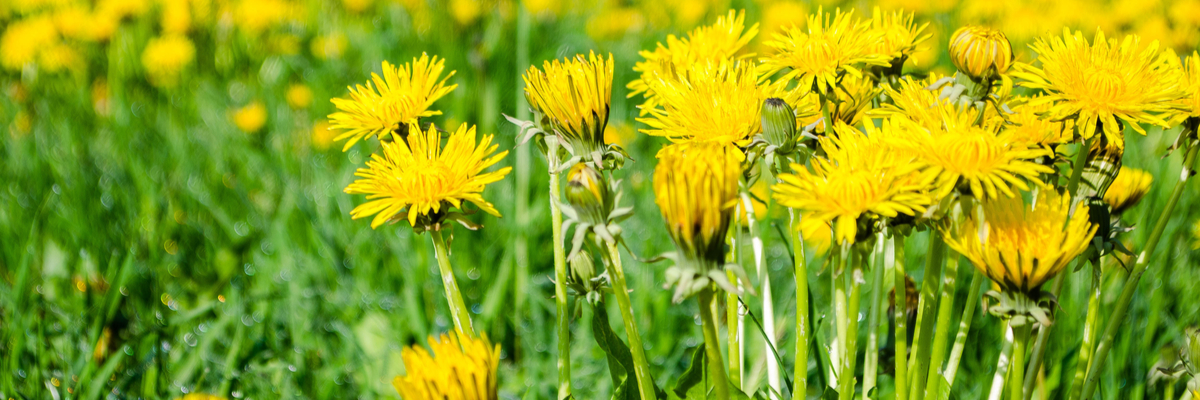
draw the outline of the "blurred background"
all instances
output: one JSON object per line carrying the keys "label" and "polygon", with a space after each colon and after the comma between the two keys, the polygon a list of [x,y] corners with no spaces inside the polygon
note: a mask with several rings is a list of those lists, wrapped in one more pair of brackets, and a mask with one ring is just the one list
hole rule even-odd
{"label": "blurred background", "polygon": [[[368,222],[350,220],[349,211],[364,199],[341,192],[379,143],[374,140],[344,153],[327,128],[330,98],[347,96],[347,86],[365,83],[384,60],[401,65],[424,53],[444,57],[458,88],[433,106],[445,114],[427,119],[441,127],[471,122],[511,152],[501,164],[518,170],[485,192],[504,217],[477,215],[482,231],[453,230],[452,258],[476,325],[502,346],[501,397],[553,399],[556,374],[552,269],[545,161],[536,149],[514,147],[515,129],[500,116],[525,108],[520,76],[529,65],[593,50],[612,54],[616,61],[609,139],[629,149],[633,161],[616,174],[637,214],[623,224],[633,250],[646,256],[672,248],[649,188],[655,153],[665,141],[637,133],[638,98],[625,98],[639,53],[735,9],[745,9],[747,25],[758,23],[760,33],[745,51],[761,53],[771,36],[823,7],[912,11],[934,36],[906,69],[914,74],[954,72],[946,53],[947,35],[964,24],[988,24],[1006,31],[1021,61],[1033,61],[1026,43],[1073,28],[1090,37],[1098,27],[1111,37],[1134,33],[1189,55],[1200,42],[1200,0],[1030,1],[881,0],[840,2],[636,0],[555,1],[289,0],[1,0],[0,5],[0,250],[0,398],[172,398],[199,391],[234,398],[397,398],[390,379],[403,371],[399,349],[451,329],[429,238],[401,224],[370,229]],[[1172,354],[1184,327],[1197,322],[1200,274],[1191,226],[1200,214],[1197,185],[1191,185],[1134,305],[1102,379],[1104,397],[1153,392],[1146,379],[1161,354]],[[691,307],[676,306],[662,288],[664,266],[630,262],[625,268],[655,378],[663,386],[679,375],[701,337]],[[1159,182],[1127,218],[1142,227],[1161,207],[1178,172],[1180,155],[1162,159],[1176,134],[1151,128],[1148,136],[1130,135],[1124,165],[1148,170]],[[787,358],[795,305],[788,245],[780,236],[785,212],[774,204],[762,208],[768,272],[774,281],[776,325]],[[1048,352],[1044,386],[1054,389],[1073,372],[1076,337],[1084,312],[1087,270],[1072,278],[1060,302],[1065,312]],[[1001,338],[997,319],[978,312],[953,398],[979,398],[989,384]],[[593,342],[589,307],[578,307],[572,348],[576,398],[605,398],[613,392],[603,352]],[[747,345],[747,383],[761,383],[768,353],[755,332]],[[927,233],[916,233],[905,252],[910,275],[920,282]],[[1131,249],[1141,248],[1146,228],[1125,236]],[[827,285],[814,285],[816,304],[828,304]],[[880,392],[889,397],[891,377],[881,377]],[[830,318],[816,315],[826,338]],[[810,267],[814,282],[828,272]],[[1105,285],[1123,281],[1116,271]],[[976,272],[963,267],[959,280]]]}

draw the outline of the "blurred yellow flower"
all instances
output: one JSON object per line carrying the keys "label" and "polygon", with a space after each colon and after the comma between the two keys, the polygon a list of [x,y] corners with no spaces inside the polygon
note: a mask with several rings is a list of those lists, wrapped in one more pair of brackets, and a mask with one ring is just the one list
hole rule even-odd
{"label": "blurred yellow flower", "polygon": [[313,124],[311,142],[315,148],[322,151],[327,150],[332,145],[335,134],[330,128],[330,124],[326,121],[317,121]]}
{"label": "blurred yellow flower", "polygon": [[75,72],[79,72],[83,67],[85,62],[83,58],[76,49],[66,44],[58,43],[45,48],[41,50],[38,59],[38,64],[41,69],[47,72],[52,73],[68,70]]}
{"label": "blurred yellow flower", "polygon": [[1143,170],[1126,167],[1121,167],[1120,171],[1105,193],[1103,199],[1111,208],[1111,215],[1117,216],[1137,204],[1149,191],[1154,177]]}
{"label": "blurred yellow flower", "polygon": [[337,32],[319,36],[313,39],[310,45],[310,50],[313,55],[318,58],[324,60],[336,59],[341,57],[347,45],[347,40],[343,34]]}
{"label": "blurred yellow flower", "polygon": [[536,17],[556,17],[562,10],[563,2],[559,0],[525,0],[521,2],[522,6],[532,15]]}
{"label": "blurred yellow flower", "polygon": [[739,51],[759,33],[757,23],[746,30],[744,22],[744,11],[738,13],[731,9],[728,14],[718,18],[713,25],[700,27],[691,31],[686,38],[680,39],[673,35],[668,35],[665,47],[660,41],[654,51],[643,50],[638,53],[646,60],[635,64],[634,70],[640,77],[627,84],[629,99],[641,93],[646,99],[641,107],[643,116],[658,105],[659,94],[655,92],[652,85],[664,80],[676,80],[678,74],[694,65],[711,63],[716,64],[732,59],[748,58],[750,54],[738,55]]}
{"label": "blurred yellow flower", "polygon": [[925,42],[932,37],[926,30],[929,24],[925,23],[918,26],[914,22],[914,15],[910,13],[906,14],[902,11],[896,11],[892,13],[882,13],[879,7],[875,7],[872,16],[870,30],[876,33],[879,39],[869,47],[869,52],[888,56],[893,67],[899,68],[903,62],[925,48]]}
{"label": "blurred yellow flower", "polygon": [[781,80],[796,80],[800,89],[817,91],[823,95],[830,93],[843,75],[861,76],[860,68],[864,66],[888,67],[891,57],[887,55],[872,53],[870,48],[879,41],[881,32],[869,30],[871,24],[854,17],[854,10],[844,13],[839,9],[833,14],[826,13],[820,7],[817,12],[809,16],[806,30],[796,27],[787,28],[785,33],[773,35],[774,40],[764,43],[776,52],[761,60],[764,77],[787,69]]}
{"label": "blurred yellow flower", "polygon": [[447,86],[446,81],[456,73],[452,70],[444,77],[439,78],[445,69],[444,60],[423,53],[421,57],[399,67],[394,66],[386,61],[382,63],[383,76],[372,73],[372,80],[365,86],[359,85],[349,88],[350,98],[336,98],[331,100],[339,112],[328,115],[333,129],[344,131],[335,140],[348,140],[343,150],[347,150],[360,140],[372,137],[381,137],[396,130],[407,128],[409,123],[417,122],[419,118],[440,115],[441,111],[429,109],[433,103],[456,88],[456,84]]}
{"label": "blurred yellow flower", "polygon": [[150,82],[157,86],[164,87],[170,87],[176,84],[182,70],[195,59],[195,48],[191,41],[185,36],[177,35],[170,35],[151,39],[143,52],[141,61]]}
{"label": "blurred yellow flower", "polygon": [[588,19],[585,29],[589,36],[596,40],[615,40],[632,33],[642,30],[646,24],[645,18],[639,9],[632,7],[615,7],[608,8]]}
{"label": "blurred yellow flower", "polygon": [[471,25],[481,17],[484,11],[484,5],[481,0],[450,0],[447,5],[448,10],[456,22],[461,26]]}
{"label": "blurred yellow flower", "polygon": [[52,16],[57,32],[66,38],[81,40],[88,40],[91,38],[90,21],[92,16],[88,9],[80,5],[70,5],[57,8],[52,14]]}
{"label": "blurred yellow flower", "polygon": [[135,17],[143,14],[150,8],[149,0],[100,0],[95,4],[95,9],[97,13],[118,21],[128,17]]}
{"label": "blurred yellow flower", "polygon": [[58,35],[54,22],[50,17],[42,16],[13,22],[5,29],[3,35],[0,39],[0,62],[7,70],[18,71],[28,64],[36,62],[39,52],[57,41]]}
{"label": "blurred yellow flower", "polygon": [[1029,98],[1020,97],[1013,99],[1010,103],[1013,113],[1006,116],[1009,123],[1003,129],[1011,134],[1011,140],[1015,143],[1033,144],[1045,148],[1050,148],[1055,145],[1070,142],[1073,136],[1073,123],[1069,121],[1055,121],[1043,116],[1050,111],[1052,104],[1047,103],[1029,104],[1040,96]]}
{"label": "blurred yellow flower", "polygon": [[162,5],[161,25],[164,34],[186,34],[189,30],[191,26],[191,8],[188,0],[162,0]]}
{"label": "blurred yellow flower", "polygon": [[950,38],[949,52],[951,60],[961,73],[965,74],[975,81],[989,81],[994,80],[1007,73],[1014,60],[1012,45],[1002,31],[980,26],[964,26],[955,31]]}
{"label": "blurred yellow flower", "polygon": [[1002,287],[1004,292],[1014,292],[1028,294],[1036,293],[1040,286],[1060,271],[1072,260],[1086,249],[1097,227],[1089,222],[1087,206],[1081,202],[1073,215],[1069,217],[1070,197],[1060,196],[1054,189],[1040,190],[1035,203],[1027,205],[1021,196],[1005,197],[984,201],[982,219],[975,213],[960,225],[946,224],[940,227],[947,245],[967,258],[984,274]]}
{"label": "blurred yellow flower", "polygon": [[[788,28],[804,22],[809,12],[808,3],[795,1],[773,1],[762,5],[761,12],[760,30],[764,33],[764,38],[768,39],[773,35],[782,31],[786,28]],[[759,48],[764,47],[760,40],[755,44],[755,48]]]}
{"label": "blurred yellow flower", "polygon": [[493,135],[485,135],[477,145],[475,128],[464,123],[450,134],[445,146],[441,145],[442,133],[432,124],[427,131],[414,124],[410,125],[408,139],[382,142],[382,155],[374,153],[366,168],[359,168],[355,175],[359,178],[344,189],[347,194],[365,194],[368,201],[351,210],[354,219],[375,215],[370,225],[374,228],[392,219],[406,219],[413,227],[419,227],[418,218],[422,218],[421,225],[437,225],[452,207],[463,209],[463,202],[470,202],[483,211],[498,217],[500,212],[481,196],[486,185],[500,180],[512,170],[509,166],[490,172],[483,171],[500,161],[508,151],[496,152],[498,145],[492,143]]}
{"label": "blurred yellow flower", "polygon": [[586,59],[582,54],[562,60],[545,61],[541,70],[532,65],[524,76],[526,97],[530,106],[537,114],[536,120],[548,119],[551,129],[570,150],[572,154],[590,160],[592,155],[601,156],[604,149],[603,135],[608,122],[612,87],[613,61],[611,53],[607,59],[590,52]]}
{"label": "blurred yellow flower", "polygon": [[294,6],[285,0],[240,0],[234,7],[233,11],[234,23],[241,30],[251,35],[256,35],[267,29],[285,21],[293,15],[295,11]]}
{"label": "blurred yellow flower", "polygon": [[418,345],[403,349],[402,354],[406,375],[395,377],[393,384],[403,400],[495,400],[499,398],[497,392],[497,371],[500,355],[500,345],[492,345],[485,335],[478,338],[464,337],[455,333],[449,333],[436,340],[432,335],[426,340],[433,353]]}
{"label": "blurred yellow flower", "polygon": [[341,0],[342,4],[345,9],[354,13],[360,13],[365,11],[369,8],[374,4],[374,0]]}
{"label": "blurred yellow flower", "polygon": [[246,133],[256,133],[265,125],[267,118],[267,111],[265,106],[259,101],[255,101],[234,111],[232,117],[235,124],[240,130]]}
{"label": "blurred yellow flower", "polygon": [[313,98],[313,94],[310,88],[306,85],[297,83],[289,86],[285,96],[288,104],[295,109],[302,109],[307,108],[311,105]]}
{"label": "blurred yellow flower", "polygon": [[1173,51],[1159,52],[1157,40],[1148,46],[1141,46],[1138,36],[1128,36],[1122,41],[1108,40],[1100,30],[1090,44],[1079,31],[1072,34],[1066,28],[1062,38],[1040,39],[1031,46],[1037,52],[1041,67],[1018,63],[1014,76],[1024,80],[1020,85],[1033,89],[1043,90],[1045,95],[1033,103],[1054,103],[1047,117],[1053,120],[1075,119],[1080,136],[1089,140],[1098,130],[1119,148],[1124,146],[1123,130],[1127,125],[1142,134],[1146,134],[1141,124],[1146,123],[1169,127],[1167,119],[1177,106],[1177,100],[1183,96],[1176,71],[1172,66]]}

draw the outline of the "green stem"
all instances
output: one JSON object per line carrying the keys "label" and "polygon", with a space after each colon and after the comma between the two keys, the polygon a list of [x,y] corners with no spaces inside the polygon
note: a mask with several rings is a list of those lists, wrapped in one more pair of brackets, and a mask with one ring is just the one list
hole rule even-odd
{"label": "green stem", "polygon": [[1169,222],[1173,217],[1172,213],[1185,188],[1186,181],[1190,177],[1200,146],[1193,141],[1189,146],[1181,169],[1180,177],[1147,242],[1126,282],[1109,320],[1096,350],[1092,364],[1089,368],[1081,398],[1086,399],[1091,398],[1099,380],[1099,371],[1111,348],[1114,337],[1121,326],[1137,288],[1137,284],[1149,265],[1149,260]]}
{"label": "green stem", "polygon": [[1072,211],[1074,208],[1074,204],[1079,200],[1074,198],[1078,188],[1090,149],[1097,137],[1093,136],[1091,139],[1087,139],[1075,156],[1072,173],[1069,179],[1067,188],[1069,193],[1072,197]]}
{"label": "green stem", "polygon": [[[740,305],[738,293],[726,292],[726,311],[728,350],[729,355],[728,362],[728,372],[731,382],[735,388],[741,389],[742,359],[742,333],[739,309]],[[740,265],[741,248],[741,230],[740,219],[742,213],[735,211],[732,223],[728,233],[730,243],[729,260]],[[726,270],[727,279],[736,287],[742,287],[733,270]]]}
{"label": "green stem", "polygon": [[843,358],[843,367],[839,377],[838,393],[841,400],[852,400],[856,392],[856,375],[857,347],[859,324],[859,317],[862,287],[865,280],[860,251],[853,249],[853,245],[850,245],[849,274],[843,281],[849,286],[850,294],[847,314],[844,316],[848,319]]}
{"label": "green stem", "polygon": [[850,245],[841,244],[839,253],[836,257],[835,268],[831,273],[831,284],[834,289],[834,308],[837,343],[836,360],[832,360],[832,367],[838,377],[838,382],[841,383],[842,367],[845,362],[846,355],[847,331],[849,327],[848,306],[847,285],[845,277]]}
{"label": "green stem", "polygon": [[555,300],[557,308],[558,363],[558,399],[571,398],[570,335],[570,319],[566,285],[567,275],[565,253],[562,237],[562,213],[559,207],[560,201],[560,190],[559,175],[556,171],[559,165],[557,146],[551,146],[547,153],[549,172],[550,205],[552,220],[552,228],[553,252],[555,272]]}
{"label": "green stem", "polygon": [[871,262],[872,275],[870,307],[868,319],[868,332],[864,366],[863,399],[869,399],[871,391],[876,385],[878,369],[878,331],[880,319],[884,312],[883,290],[884,272],[884,253],[888,240],[886,228],[877,234],[875,256]]}
{"label": "green stem", "polygon": [[[1049,338],[1053,325],[1040,327],[1033,347],[1033,351],[1029,360],[1030,364],[1029,369],[1035,373],[1030,375],[1026,379],[1023,385],[1025,393],[1032,395],[1034,386],[1036,382],[1036,373],[1040,370]],[[1052,295],[1056,298],[1060,295],[1068,274],[1062,272],[1054,281],[1051,292]]]}
{"label": "green stem", "polygon": [[615,243],[609,242],[608,247],[608,257],[606,257],[610,281],[614,293],[618,303],[631,350],[640,398],[646,400],[655,400],[654,382],[645,353],[628,292],[620,255]]}
{"label": "green stem", "polygon": [[1082,341],[1080,346],[1075,373],[1071,386],[1071,399],[1081,394],[1088,369],[1091,365],[1092,355],[1095,349],[1095,342],[1097,335],[1100,300],[1100,267],[1093,267],[1090,291]]}
{"label": "green stem", "polygon": [[907,341],[907,304],[906,281],[907,277],[903,262],[897,262],[897,250],[904,248],[904,237],[897,234],[885,249],[885,267],[894,270],[894,288],[895,304],[894,311],[895,329],[894,346],[896,350],[894,358],[895,364],[895,381],[896,387],[895,391],[897,400],[907,400],[909,388],[908,384]]}
{"label": "green stem", "polygon": [[[776,329],[774,319],[773,296],[769,272],[763,266],[763,243],[760,232],[756,228],[756,219],[753,209],[753,205],[748,194],[744,193],[740,196],[747,216],[747,224],[751,237],[751,247],[754,259],[755,272],[758,276],[761,293],[762,311],[762,330],[766,333],[764,347],[764,354],[774,353],[778,357],[778,345],[775,335]],[[779,358],[775,357],[767,357],[766,363],[767,375],[767,383],[770,390],[778,393],[782,393]]]}
{"label": "green stem", "polygon": [[944,268],[942,288],[939,304],[936,326],[933,332],[934,337],[929,364],[930,369],[925,386],[925,396],[930,397],[932,389],[936,387],[937,379],[942,379],[943,363],[945,358],[950,336],[957,274],[960,255],[951,251]]}
{"label": "green stem", "polygon": [[985,281],[983,274],[979,272],[975,272],[970,285],[970,289],[960,322],[958,333],[956,335],[952,350],[943,371],[948,390],[953,386],[954,380],[959,363],[961,359],[977,305],[980,298],[980,293]]}
{"label": "green stem", "polygon": [[[518,268],[514,293],[516,297],[516,308],[518,315],[523,315],[528,298],[530,275],[530,268],[527,233],[530,220],[529,206],[530,168],[531,161],[530,146],[517,146],[515,166],[515,217],[518,229],[514,238],[514,254]],[[524,7],[517,7],[516,38],[517,42],[515,71],[520,71],[529,66],[530,16]],[[522,87],[515,91],[516,117],[521,120],[528,120],[530,112]],[[523,80],[518,80],[518,85],[523,85]]]}
{"label": "green stem", "polygon": [[997,363],[989,391],[988,400],[1001,400],[1005,379],[1008,373],[1013,347],[1013,338],[1012,329],[1009,325],[1008,319],[1002,321],[1001,330],[1004,340],[1000,352],[997,358]]}
{"label": "green stem", "polygon": [[714,295],[712,287],[708,287],[700,291],[698,300],[699,314],[702,324],[703,335],[705,343],[705,352],[708,359],[709,376],[713,383],[715,393],[718,400],[728,400],[730,396],[728,385],[728,379],[722,359],[716,324],[714,318]]}
{"label": "green stem", "polygon": [[435,253],[445,290],[445,294],[456,330],[461,337],[474,337],[475,335],[469,315],[469,310],[464,301],[449,261],[448,249],[440,229],[430,231],[435,248]]}
{"label": "green stem", "polygon": [[1014,328],[1014,338],[1012,371],[1012,375],[1008,382],[1009,400],[1023,400],[1022,384],[1024,380],[1025,368],[1025,353],[1027,349],[1030,333],[1033,325],[1028,323],[1023,326]]}
{"label": "green stem", "polygon": [[920,382],[925,382],[929,367],[931,336],[935,320],[932,314],[938,300],[935,293],[941,276],[942,264],[946,247],[939,233],[931,233],[929,255],[922,283],[918,306],[917,325],[909,367],[912,373],[909,378],[909,398],[914,399],[921,398],[923,386]]}
{"label": "green stem", "polygon": [[789,209],[789,219],[794,256],[794,272],[796,288],[796,333],[797,337],[794,375],[793,400],[805,399],[807,392],[809,332],[809,312],[807,270],[803,240],[801,236],[800,217],[794,209]]}

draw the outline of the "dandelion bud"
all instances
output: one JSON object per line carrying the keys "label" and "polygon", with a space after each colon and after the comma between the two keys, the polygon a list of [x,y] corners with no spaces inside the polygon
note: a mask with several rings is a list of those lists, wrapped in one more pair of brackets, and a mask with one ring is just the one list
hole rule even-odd
{"label": "dandelion bud", "polygon": [[1195,370],[1191,372],[1195,375],[1200,375],[1200,327],[1192,327],[1186,329],[1186,335],[1187,346],[1185,350],[1189,363]]}
{"label": "dandelion bud", "polygon": [[580,220],[592,224],[606,224],[606,217],[610,210],[610,190],[606,181],[598,171],[584,163],[578,163],[571,168],[567,175],[568,182],[565,191],[566,200],[574,209]]}
{"label": "dandelion bud", "polygon": [[769,144],[776,147],[776,152],[782,154],[791,153],[795,148],[797,140],[796,118],[793,109],[781,98],[767,98],[764,103],[761,110],[763,137]]}
{"label": "dandelion bud", "polygon": [[1089,152],[1087,162],[1082,172],[1081,178],[1083,183],[1078,190],[1082,198],[1105,198],[1109,189],[1113,184],[1122,168],[1123,146],[1111,145],[1107,138],[1102,136],[1098,140],[1094,140]]}
{"label": "dandelion bud", "polygon": [[953,34],[949,49],[951,59],[959,71],[967,75],[974,81],[992,80],[1007,72],[1013,61],[1013,53],[1011,44],[1005,35],[1000,31],[995,29],[977,26],[967,26],[959,29]]}

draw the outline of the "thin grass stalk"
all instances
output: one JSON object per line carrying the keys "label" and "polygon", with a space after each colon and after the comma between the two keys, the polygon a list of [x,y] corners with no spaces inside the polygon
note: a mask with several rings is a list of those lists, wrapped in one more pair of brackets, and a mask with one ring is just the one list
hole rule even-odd
{"label": "thin grass stalk", "polygon": [[727,400],[731,397],[728,385],[728,378],[726,374],[721,352],[714,316],[716,305],[712,286],[701,290],[698,299],[699,312],[705,344],[705,351],[709,373],[708,375],[713,384],[714,390],[717,400]]}
{"label": "thin grass stalk", "polygon": [[988,400],[1000,400],[1003,392],[1005,379],[1008,373],[1013,347],[1014,337],[1013,330],[1009,325],[1009,321],[1005,319],[1002,323],[1001,329],[1004,334],[1004,341],[999,355],[997,359],[997,365],[989,391]]}
{"label": "thin grass stalk", "polygon": [[930,234],[930,245],[925,273],[923,278],[918,306],[917,325],[912,352],[909,362],[909,369],[912,373],[909,377],[909,398],[920,398],[923,386],[920,382],[925,382],[929,368],[931,336],[935,320],[932,314],[938,300],[935,294],[941,274],[943,258],[947,249],[941,235],[935,232]]}
{"label": "thin grass stalk", "polygon": [[637,389],[641,399],[646,400],[656,400],[653,377],[650,371],[640,333],[635,319],[618,248],[615,243],[609,242],[608,247],[608,255],[605,259],[608,270],[611,285],[619,307],[628,339],[634,365],[634,371],[638,385]]}
{"label": "thin grass stalk", "polygon": [[896,235],[885,245],[884,258],[884,267],[892,270],[894,274],[894,289],[895,305],[894,309],[895,329],[894,340],[895,354],[894,358],[895,366],[895,391],[897,400],[907,400],[908,396],[907,325],[907,311],[906,274],[903,262],[897,262],[897,251],[904,248],[904,236]]}
{"label": "thin grass stalk", "polygon": [[[1033,351],[1030,358],[1030,364],[1029,369],[1036,372],[1041,368],[1046,348],[1053,325],[1039,327],[1037,338],[1033,346]],[[1051,294],[1056,298],[1060,295],[1068,275],[1064,273],[1055,278],[1051,291]],[[1025,393],[1032,393],[1033,387],[1036,383],[1033,375],[1029,375],[1024,383],[1024,389]],[[1081,258],[1077,258],[1076,263],[1080,262]]]}
{"label": "thin grass stalk", "polygon": [[475,335],[469,315],[469,311],[462,296],[449,261],[448,249],[442,234],[440,230],[431,230],[430,233],[434,244],[436,257],[441,275],[452,319],[458,334],[467,337],[474,337]]}
{"label": "thin grass stalk", "polygon": [[941,373],[947,350],[950,336],[957,274],[960,255],[952,251],[948,251],[950,254],[946,261],[943,273],[941,296],[940,295],[936,325],[929,363],[930,370],[928,374],[924,389],[926,398],[931,395],[931,390],[936,387],[937,380],[942,378]]}
{"label": "thin grass stalk", "polygon": [[1091,365],[1088,370],[1081,398],[1089,398],[1093,395],[1099,380],[1099,372],[1111,347],[1116,334],[1121,326],[1137,288],[1137,284],[1149,265],[1149,261],[1167,225],[1172,218],[1174,209],[1185,188],[1186,183],[1192,172],[1200,145],[1193,141],[1188,147],[1181,170],[1180,177],[1149,238],[1144,249],[1139,255],[1136,263],[1127,279],[1118,301],[1115,305],[1097,348]]}
{"label": "thin grass stalk", "polygon": [[1088,369],[1090,367],[1097,337],[1101,289],[1101,282],[1100,269],[1097,265],[1092,270],[1091,286],[1088,297],[1088,305],[1079,353],[1077,360],[1074,377],[1071,383],[1070,399],[1081,394]]}
{"label": "thin grass stalk", "polygon": [[880,319],[884,313],[883,282],[885,277],[884,256],[887,240],[887,228],[878,233],[873,257],[871,264],[872,274],[870,308],[868,319],[868,333],[864,359],[863,399],[868,400],[870,393],[877,383],[879,338],[878,331]]}
{"label": "thin grass stalk", "polygon": [[836,258],[834,270],[830,272],[831,282],[834,292],[834,300],[833,304],[836,328],[836,349],[833,356],[837,358],[831,360],[831,367],[838,378],[836,382],[841,383],[842,368],[846,357],[847,332],[849,327],[847,275],[846,266],[851,251],[849,244],[841,244]]}
{"label": "thin grass stalk", "polygon": [[1023,387],[1024,377],[1026,372],[1025,353],[1027,349],[1032,327],[1031,323],[1014,329],[1013,361],[1012,366],[1012,375],[1008,382],[1009,400],[1023,400],[1024,396],[1023,391]]}
{"label": "thin grass stalk", "polygon": [[[738,293],[726,292],[726,307],[727,334],[728,346],[728,372],[730,380],[734,387],[740,389],[742,384],[742,332],[739,315],[740,302]],[[741,264],[741,220],[742,214],[736,206],[732,223],[729,228],[728,234],[730,243],[729,260],[734,263]],[[735,287],[741,288],[741,283],[732,270],[726,270],[727,278]]]}
{"label": "thin grass stalk", "polygon": [[[751,243],[756,271],[759,277],[759,284],[762,295],[762,317],[763,330],[767,333],[764,345],[764,354],[770,354],[767,352],[778,348],[775,332],[773,297],[771,289],[770,275],[763,265],[763,243],[760,232],[755,227],[756,221],[750,196],[742,193],[742,203],[746,211],[748,228],[751,234]],[[771,399],[777,399],[774,393],[782,393],[779,361],[774,357],[767,357],[766,364],[768,386],[771,390]],[[744,318],[744,313],[738,317]]]}
{"label": "thin grass stalk", "polygon": [[809,309],[808,276],[803,242],[800,226],[800,217],[794,209],[789,208],[789,226],[794,256],[794,272],[796,288],[796,351],[793,380],[794,384],[792,391],[794,400],[800,400],[806,397],[807,389],[809,337],[811,333],[809,329],[810,321]]}
{"label": "thin grass stalk", "polygon": [[956,335],[954,343],[945,367],[940,374],[946,378],[947,390],[952,388],[958,367],[960,361],[964,350],[965,345],[978,303],[981,296],[980,292],[986,280],[981,272],[975,272],[972,278],[970,289],[960,322],[958,331]]}
{"label": "thin grass stalk", "polygon": [[547,153],[549,170],[550,210],[551,208],[553,250],[555,273],[555,293],[558,345],[558,399],[565,399],[571,397],[570,336],[570,314],[566,288],[567,272],[566,268],[565,251],[562,238],[562,213],[559,207],[560,201],[560,188],[559,175],[556,171],[559,166],[556,146],[552,146]]}
{"label": "thin grass stalk", "polygon": [[846,318],[848,319],[843,358],[843,367],[839,379],[838,392],[840,400],[852,400],[856,392],[856,376],[857,348],[859,328],[859,318],[862,287],[865,281],[861,252],[853,248],[853,245],[849,245],[850,249],[849,262],[848,260],[849,273],[843,281],[849,288],[850,293]]}

